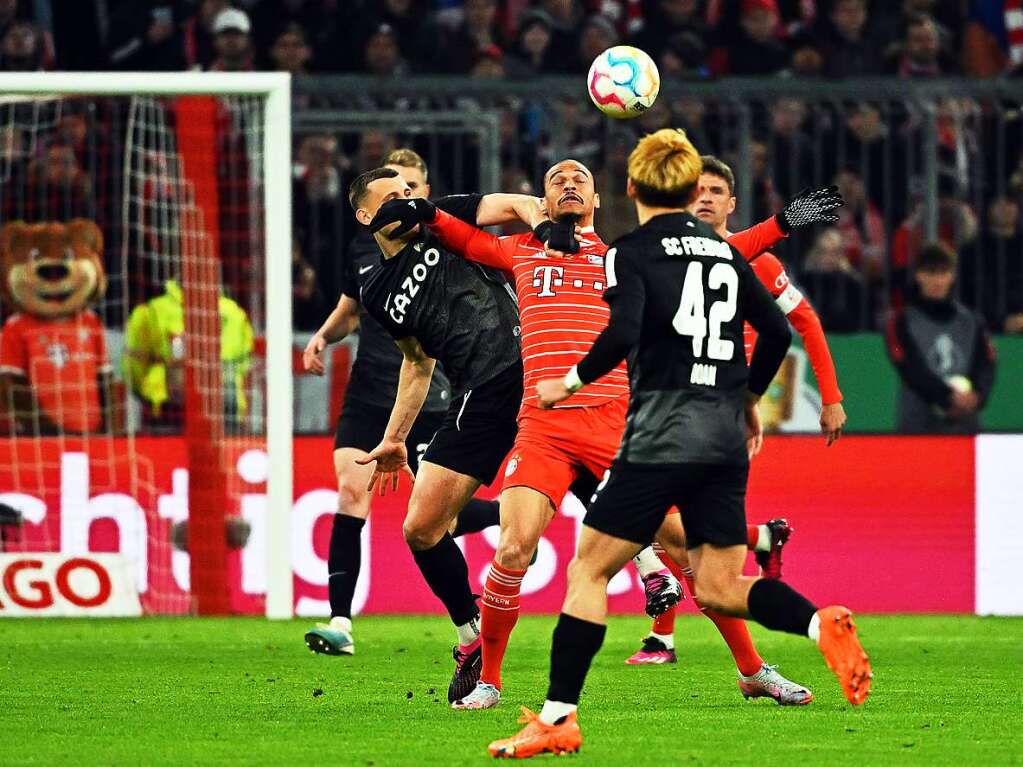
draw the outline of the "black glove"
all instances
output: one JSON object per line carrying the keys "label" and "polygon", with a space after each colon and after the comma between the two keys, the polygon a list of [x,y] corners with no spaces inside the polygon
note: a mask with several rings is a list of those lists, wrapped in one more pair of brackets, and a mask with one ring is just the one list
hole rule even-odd
{"label": "black glove", "polygon": [[580,246],[575,234],[576,220],[567,216],[565,221],[543,221],[534,228],[534,235],[550,249],[566,253],[577,253]]}
{"label": "black glove", "polygon": [[370,223],[370,230],[374,233],[387,226],[396,222],[401,222],[400,226],[390,233],[389,237],[399,237],[406,234],[419,224],[432,222],[435,218],[437,209],[435,205],[425,198],[406,198],[390,200],[382,205]]}
{"label": "black glove", "polygon": [[817,223],[838,221],[838,214],[830,212],[844,204],[844,200],[835,185],[823,188],[812,189],[808,187],[797,194],[776,217],[780,229],[787,234],[794,229]]}

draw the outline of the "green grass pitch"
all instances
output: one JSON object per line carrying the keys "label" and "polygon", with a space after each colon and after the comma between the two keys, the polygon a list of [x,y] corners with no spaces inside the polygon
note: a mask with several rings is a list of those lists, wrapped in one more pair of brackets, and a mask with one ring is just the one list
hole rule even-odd
{"label": "green grass pitch", "polygon": [[[391,765],[480,765],[492,762],[484,750],[489,740],[514,733],[519,705],[540,706],[545,688],[553,617],[523,617],[512,639],[505,670],[505,698],[495,711],[454,712],[445,704],[453,631],[443,618],[367,617],[356,620],[357,654],[353,657],[313,656],[303,645],[304,621],[274,623],[255,619],[7,620],[0,622],[0,765],[248,764],[371,767]],[[582,751],[569,759],[580,765],[740,765],[1023,764],[1023,703],[1019,694],[1023,667],[1023,620],[963,617],[861,617],[858,622],[875,667],[874,693],[862,709],[850,708],[810,642],[752,627],[762,654],[788,676],[811,687],[817,700],[804,708],[780,708],[770,700],[744,701],[737,690],[728,653],[709,621],[689,615],[678,620],[678,666],[628,668],[621,661],[635,649],[648,624],[641,618],[612,618],[602,653],[597,657],[581,701]]]}

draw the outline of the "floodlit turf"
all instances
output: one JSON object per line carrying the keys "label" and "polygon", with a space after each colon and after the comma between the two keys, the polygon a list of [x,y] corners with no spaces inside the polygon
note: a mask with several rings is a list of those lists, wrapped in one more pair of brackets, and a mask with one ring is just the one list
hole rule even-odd
{"label": "floodlit turf", "polygon": [[[311,656],[303,644],[306,622],[277,623],[248,619],[210,620],[192,619],[0,621],[0,764],[262,764],[337,767],[384,765],[475,765],[488,763],[487,742],[514,733],[519,704],[538,707],[544,694],[553,617],[523,618],[514,634],[505,671],[505,697],[498,710],[455,713],[445,704],[453,633],[444,620],[432,618],[361,618],[356,621],[356,657]],[[1023,620],[962,617],[862,617],[858,623],[875,668],[874,692],[864,708],[852,710],[810,642],[753,628],[761,652],[786,675],[813,688],[817,700],[805,708],[780,708],[767,699],[746,703],[738,692],[727,652],[708,621],[688,616],[678,622],[679,665],[630,668],[621,663],[635,648],[648,623],[638,618],[614,618],[582,699],[583,750],[570,763],[592,765],[850,764],[871,767],[882,764],[1021,764]]]}

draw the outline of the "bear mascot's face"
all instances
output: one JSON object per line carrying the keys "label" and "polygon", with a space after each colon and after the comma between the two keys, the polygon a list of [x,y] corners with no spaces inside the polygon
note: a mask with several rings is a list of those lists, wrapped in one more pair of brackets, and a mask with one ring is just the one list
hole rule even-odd
{"label": "bear mascot's face", "polygon": [[4,298],[20,311],[37,318],[58,319],[74,316],[105,294],[106,282],[101,255],[103,244],[102,232],[96,224],[86,219],[75,219],[66,224],[56,223],[27,224],[18,220],[0,227],[0,289]]}

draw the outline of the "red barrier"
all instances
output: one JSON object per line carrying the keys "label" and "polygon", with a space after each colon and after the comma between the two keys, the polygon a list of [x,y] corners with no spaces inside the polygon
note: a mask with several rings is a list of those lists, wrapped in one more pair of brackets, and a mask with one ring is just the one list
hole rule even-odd
{"label": "red barrier", "polygon": [[[860,612],[972,612],[974,608],[974,441],[970,438],[847,437],[829,449],[819,437],[770,437],[752,469],[747,518],[757,521],[785,515],[797,531],[785,551],[785,579],[819,603],[841,602]],[[172,491],[172,471],[184,467],[185,443],[181,438],[137,439],[135,466],[124,453],[125,441],[0,441],[0,499],[31,511],[15,550],[75,551],[77,534],[92,551],[129,551],[133,531],[141,530],[148,543],[141,563],[131,554],[149,588],[142,596],[146,610],[180,612],[190,605],[173,569],[169,541],[171,512],[185,500]],[[306,613],[325,609],[327,549],[335,500],[330,437],[295,439],[295,504],[292,510],[296,605]],[[425,586],[401,537],[401,523],[408,492],[404,486],[398,495],[375,500],[368,533],[370,543],[356,603],[365,613],[441,612],[441,606]],[[564,569],[573,553],[582,506],[570,501],[555,518],[541,543],[539,559],[524,583],[523,609],[530,612],[558,612],[564,593]],[[234,610],[259,613],[263,601],[256,591],[265,575],[263,552],[251,550],[232,559],[229,576]],[[265,482],[246,482],[238,474],[230,482],[242,492],[230,514],[246,510],[254,524],[254,541],[265,510]],[[497,539],[472,535],[463,542],[473,588],[479,593]],[[632,567],[612,583],[611,610],[618,612],[640,612],[644,601]],[[246,445],[230,443],[226,448],[232,473]],[[131,497],[130,469],[141,471],[145,485]],[[80,524],[60,524],[63,509],[86,521]]]}

